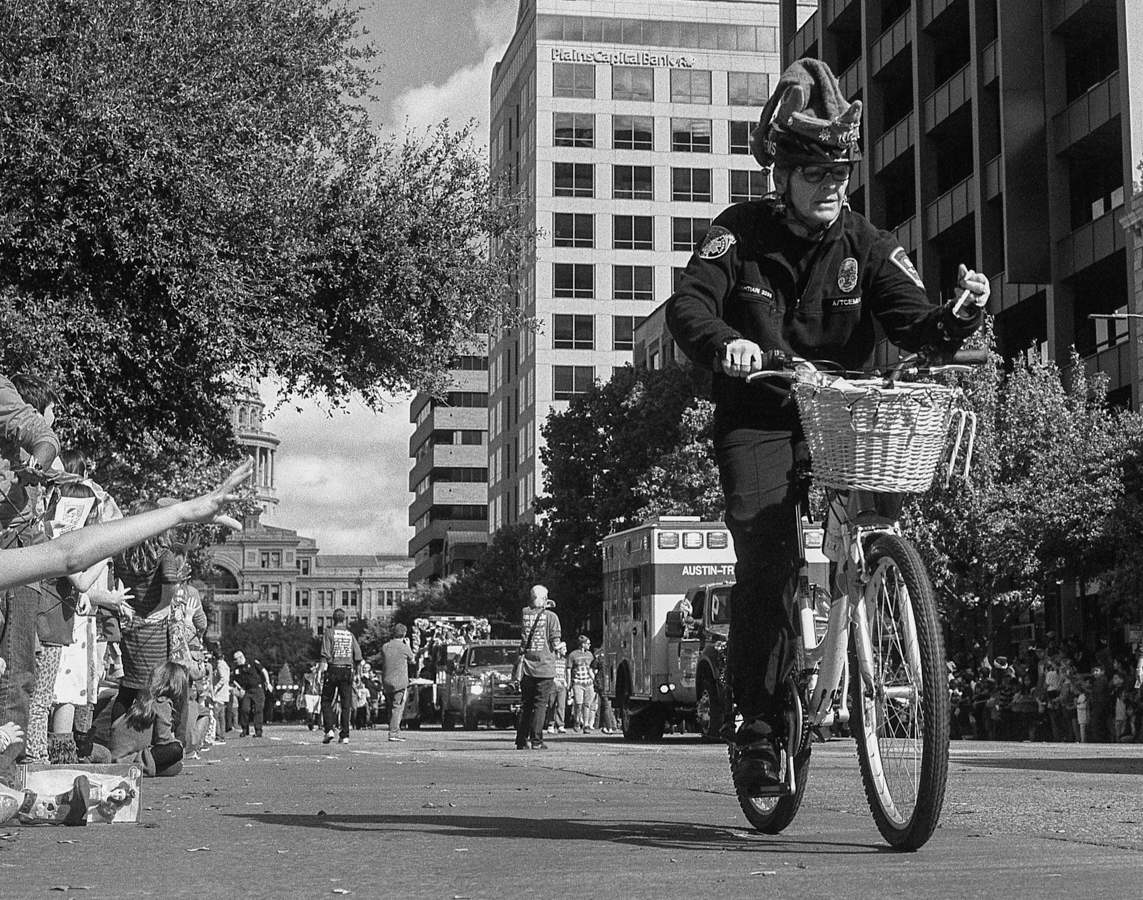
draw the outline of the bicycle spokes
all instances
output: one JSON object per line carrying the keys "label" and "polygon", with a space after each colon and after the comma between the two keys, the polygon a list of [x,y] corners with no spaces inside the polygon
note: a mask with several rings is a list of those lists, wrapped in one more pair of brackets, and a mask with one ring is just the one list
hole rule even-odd
{"label": "bicycle spokes", "polygon": [[909,591],[899,570],[889,558],[879,563],[871,581],[867,596],[870,639],[870,683],[864,701],[869,712],[868,727],[874,729],[886,780],[891,784],[890,795],[898,817],[907,818],[915,801],[923,751],[924,718],[923,705],[923,680]]}

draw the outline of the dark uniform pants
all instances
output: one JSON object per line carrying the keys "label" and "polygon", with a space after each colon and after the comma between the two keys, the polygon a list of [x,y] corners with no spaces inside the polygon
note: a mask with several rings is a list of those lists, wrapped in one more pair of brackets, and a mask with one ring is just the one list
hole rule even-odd
{"label": "dark uniform pants", "polygon": [[796,638],[792,617],[792,590],[801,555],[797,535],[797,480],[795,446],[803,437],[790,430],[767,431],[751,428],[737,428],[715,436],[716,457],[726,502],[726,523],[734,539],[736,555],[736,583],[731,593],[731,619],[728,652],[728,679],[736,706],[746,719],[759,716],[775,721],[782,713],[780,688],[796,662]]}
{"label": "dark uniform pants", "polygon": [[248,689],[239,702],[239,722],[242,736],[249,736],[251,727],[253,727],[255,736],[261,737],[263,733],[263,723],[265,700],[265,690],[260,686],[253,689]]}

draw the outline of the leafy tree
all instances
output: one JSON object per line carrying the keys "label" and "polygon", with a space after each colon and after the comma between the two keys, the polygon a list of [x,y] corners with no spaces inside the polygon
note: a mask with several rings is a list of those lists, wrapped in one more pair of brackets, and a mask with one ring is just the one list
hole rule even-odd
{"label": "leafy tree", "polygon": [[[553,573],[549,567],[550,547],[546,528],[542,525],[519,523],[502,528],[493,535],[490,545],[471,569],[457,578],[446,590],[450,611],[486,617],[490,620],[518,624],[521,608],[526,604],[530,589],[535,584],[549,582]],[[553,584],[548,586],[550,595],[555,593]]]}
{"label": "leafy tree", "polygon": [[60,387],[63,438],[96,456],[102,481],[117,495],[187,492],[217,476],[217,462],[235,453],[230,425],[230,400],[244,381],[273,375],[288,393],[323,394],[337,404],[354,392],[376,407],[386,392],[408,389],[440,390],[449,358],[498,318],[514,322],[505,291],[523,246],[514,205],[497,195],[470,127],[381,142],[360,105],[373,80],[373,51],[361,48],[355,12],[324,0],[198,0],[189,4],[145,0],[21,0],[0,5],[0,345],[2,371],[36,371]]}
{"label": "leafy tree", "polygon": [[646,499],[646,504],[635,514],[638,521],[661,515],[696,515],[707,521],[723,520],[725,505],[714,454],[712,432],[714,406],[710,400],[696,400],[694,405],[683,409],[679,423],[678,444],[670,450],[638,480],[637,492]]}
{"label": "leafy tree", "polygon": [[1143,432],[1140,416],[1132,416],[1127,421],[1126,448],[1121,461],[1122,490],[1107,530],[1108,549],[1114,560],[1100,576],[1100,597],[1106,613],[1118,624],[1137,624],[1143,620],[1143,559],[1138,550],[1143,543]]}
{"label": "leafy tree", "polygon": [[[697,403],[705,376],[690,366],[669,366],[661,370],[623,368],[608,381],[573,399],[565,412],[552,412],[542,430],[546,443],[540,454],[545,467],[545,492],[536,502],[536,510],[546,518],[551,550],[550,568],[555,580],[548,586],[567,629],[585,628],[602,601],[602,565],[597,545],[608,533],[639,524],[642,512],[664,502],[664,495],[654,490],[647,477],[655,465],[666,470],[671,454],[679,452],[683,439],[696,440],[700,432],[701,419],[690,417],[684,429],[684,413]],[[697,485],[685,487],[697,499],[705,494],[705,486]],[[675,486],[682,486],[684,472],[673,472]]]}
{"label": "leafy tree", "polygon": [[241,650],[249,662],[258,659],[273,677],[283,664],[287,664],[297,677],[319,658],[320,650],[318,642],[308,627],[299,623],[270,618],[251,618],[227,629],[221,637],[221,647],[225,657],[230,658],[235,651]]}
{"label": "leafy tree", "polygon": [[1055,363],[1020,359],[1006,376],[998,358],[968,379],[965,394],[980,420],[971,479],[957,481],[914,499],[906,508],[907,528],[925,556],[953,636],[961,643],[984,646],[994,634],[1001,635],[1029,609],[1038,608],[1064,578],[1092,578],[1113,562],[1113,537],[1120,529],[1116,509],[1124,495],[1120,469],[1129,434],[1138,429],[1139,417],[1115,413],[1106,406],[1106,380],[1086,378],[1081,360],[1072,356],[1067,388]]}

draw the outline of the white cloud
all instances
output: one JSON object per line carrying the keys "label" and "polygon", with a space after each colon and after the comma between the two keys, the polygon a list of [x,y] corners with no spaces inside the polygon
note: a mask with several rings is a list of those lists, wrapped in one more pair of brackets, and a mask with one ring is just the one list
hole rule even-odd
{"label": "white cloud", "polygon": [[[330,411],[314,400],[294,400],[267,418],[263,426],[282,441],[275,458],[275,482],[280,502],[265,522],[314,538],[323,553],[405,553],[412,533],[406,517],[412,497],[408,490],[409,454],[409,400],[395,397],[382,413],[373,413],[358,401],[345,410]],[[265,385],[261,395],[269,408],[274,404],[273,388]]]}
{"label": "white cloud", "polygon": [[472,10],[473,28],[488,48],[481,62],[457,70],[442,84],[428,83],[408,90],[393,101],[393,114],[390,119],[397,127],[417,132],[431,128],[447,119],[455,129],[475,118],[479,124],[478,133],[486,138],[489,126],[490,84],[494,66],[503,56],[514,29],[517,6],[516,0],[503,0],[503,2],[483,3]]}
{"label": "white cloud", "polygon": [[503,55],[504,47],[490,48],[480,63],[457,71],[443,84],[427,84],[411,89],[400,96],[393,102],[393,115],[390,120],[406,131],[421,132],[430,129],[447,119],[453,129],[461,127],[471,119],[478,120],[478,132],[486,141],[489,125],[489,89],[492,70],[495,64]]}

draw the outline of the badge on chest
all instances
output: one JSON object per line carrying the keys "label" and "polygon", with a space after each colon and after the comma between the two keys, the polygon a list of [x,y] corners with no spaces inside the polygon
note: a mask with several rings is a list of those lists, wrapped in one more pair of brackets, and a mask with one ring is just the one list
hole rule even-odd
{"label": "badge on chest", "polygon": [[859,270],[857,260],[852,257],[847,257],[842,263],[839,270],[837,282],[838,289],[844,293],[852,292],[857,285],[859,280]]}

